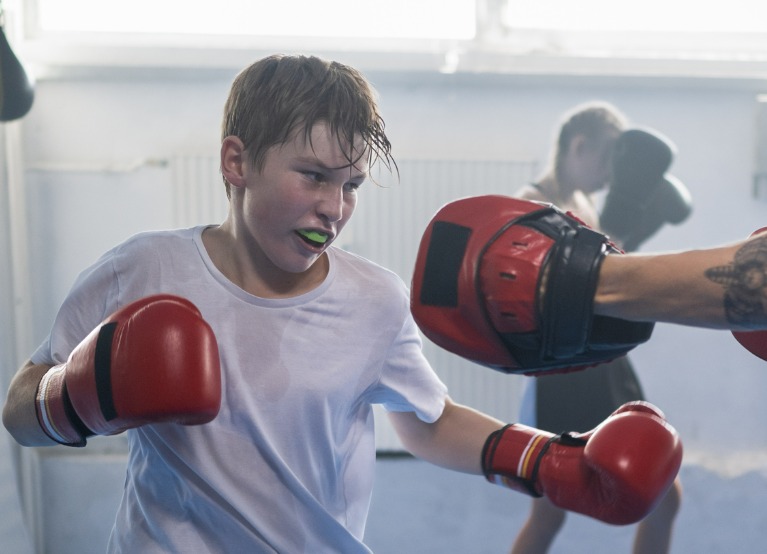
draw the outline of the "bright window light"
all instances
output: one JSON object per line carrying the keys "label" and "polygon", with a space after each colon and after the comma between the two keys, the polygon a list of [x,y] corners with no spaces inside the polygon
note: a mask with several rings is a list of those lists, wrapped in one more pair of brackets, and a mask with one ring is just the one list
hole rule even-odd
{"label": "bright window light", "polygon": [[612,0],[506,0],[502,14],[503,26],[512,29],[547,30],[552,31],[678,32],[767,33],[767,3],[762,0],[729,0],[725,2],[702,2],[698,0],[646,0],[631,3]]}
{"label": "bright window light", "polygon": [[274,37],[389,38],[470,39],[475,35],[476,15],[475,0],[218,0],[214,2],[189,0],[133,0],[129,2],[113,0],[37,0],[40,31],[65,32],[236,35]]}

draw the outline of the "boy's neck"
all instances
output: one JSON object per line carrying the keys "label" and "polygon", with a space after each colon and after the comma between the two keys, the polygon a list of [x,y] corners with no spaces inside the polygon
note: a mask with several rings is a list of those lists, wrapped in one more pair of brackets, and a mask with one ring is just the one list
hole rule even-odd
{"label": "boy's neck", "polygon": [[314,290],[324,282],[329,270],[329,261],[327,253],[323,253],[309,269],[301,273],[292,273],[280,270],[273,266],[266,268],[260,266],[249,253],[245,251],[246,247],[236,240],[225,222],[223,225],[209,227],[203,231],[202,241],[208,255],[215,266],[228,280],[248,293],[261,298],[271,299],[296,297]]}

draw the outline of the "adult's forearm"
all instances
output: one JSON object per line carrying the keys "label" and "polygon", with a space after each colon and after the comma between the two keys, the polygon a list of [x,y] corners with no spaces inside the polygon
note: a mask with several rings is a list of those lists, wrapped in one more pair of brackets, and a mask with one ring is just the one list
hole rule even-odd
{"label": "adult's forearm", "polygon": [[608,255],[603,264],[595,299],[595,313],[634,320],[655,321],[724,329],[767,329],[767,268],[762,259],[767,260],[767,235],[735,244],[718,248],[663,254]]}

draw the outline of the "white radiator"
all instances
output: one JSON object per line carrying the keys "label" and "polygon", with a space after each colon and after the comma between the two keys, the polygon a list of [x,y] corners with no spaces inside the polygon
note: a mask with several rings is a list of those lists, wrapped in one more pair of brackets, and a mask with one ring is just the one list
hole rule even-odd
{"label": "white radiator", "polygon": [[173,225],[178,228],[188,227],[200,224],[214,224],[222,222],[227,215],[228,203],[221,175],[218,157],[187,155],[181,155],[171,158],[171,163],[173,194]]}
{"label": "white radiator", "polygon": [[[361,188],[356,212],[336,243],[340,247],[359,254],[396,272],[409,284],[417,250],[423,231],[433,215],[442,205],[457,198],[482,194],[513,194],[516,189],[536,178],[537,162],[498,161],[405,160],[399,162],[399,179],[384,169],[375,173]],[[525,378],[509,376],[468,362],[437,347],[425,339],[425,354],[448,387],[452,398],[505,421],[514,421],[518,414],[521,386]],[[226,214],[227,204],[216,158],[186,156],[173,159],[175,202],[174,216],[176,225],[183,226],[221,221]],[[376,409],[377,447],[379,451],[400,451],[402,447],[382,410]]]}

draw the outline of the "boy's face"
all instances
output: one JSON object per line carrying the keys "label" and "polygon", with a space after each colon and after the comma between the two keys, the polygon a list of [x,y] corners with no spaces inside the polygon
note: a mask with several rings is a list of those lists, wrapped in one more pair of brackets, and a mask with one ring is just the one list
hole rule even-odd
{"label": "boy's face", "polygon": [[[359,156],[360,150],[354,151],[354,158],[360,157],[357,163],[350,165],[348,147],[346,153],[326,123],[319,123],[312,129],[310,142],[301,131],[292,140],[272,148],[267,152],[262,170],[258,171],[245,155],[243,165],[241,221],[248,250],[257,263],[267,264],[267,269],[293,273],[301,273],[309,270],[336,238],[349,220],[356,206],[358,188],[367,176],[367,156]],[[354,148],[364,148],[363,141],[357,140]]]}

